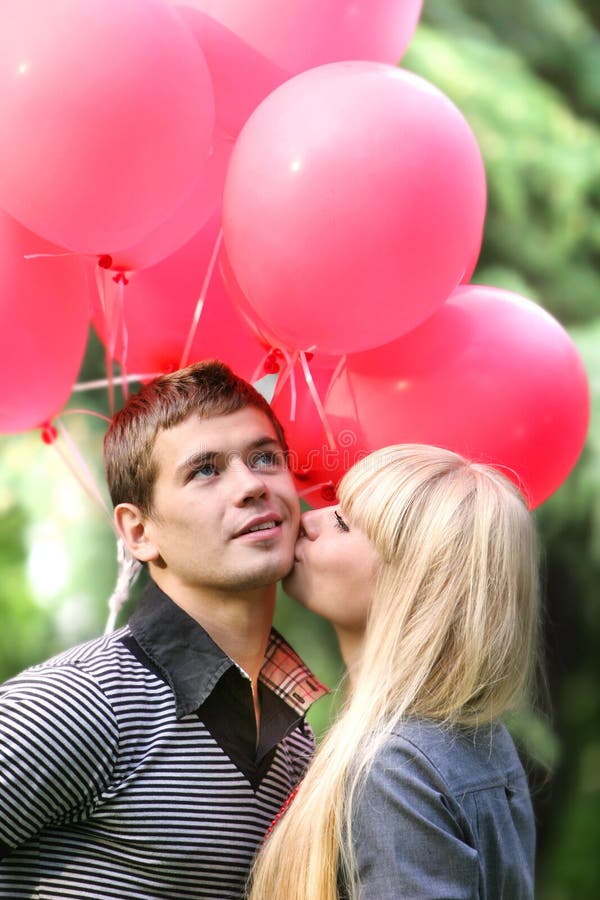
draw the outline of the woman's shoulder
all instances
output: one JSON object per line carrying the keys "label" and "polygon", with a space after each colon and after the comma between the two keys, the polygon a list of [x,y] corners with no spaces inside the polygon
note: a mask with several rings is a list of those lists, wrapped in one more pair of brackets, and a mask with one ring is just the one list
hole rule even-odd
{"label": "woman's shoulder", "polygon": [[354,844],[356,848],[361,886],[366,884],[365,898],[406,896],[449,897],[465,896],[532,898],[535,825],[525,777],[508,731],[501,725],[471,729],[443,727],[435,722],[408,720],[388,734],[376,753],[353,812]]}
{"label": "woman's shoulder", "polygon": [[401,723],[387,736],[374,761],[374,767],[400,768],[407,777],[426,777],[441,781],[452,794],[498,786],[506,786],[525,777],[522,765],[511,737],[504,725],[499,723],[471,728],[441,724],[433,721],[421,719],[407,719]]}

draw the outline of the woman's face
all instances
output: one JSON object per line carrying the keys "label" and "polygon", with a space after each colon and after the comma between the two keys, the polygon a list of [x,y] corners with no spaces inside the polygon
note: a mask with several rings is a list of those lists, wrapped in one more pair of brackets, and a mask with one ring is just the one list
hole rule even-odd
{"label": "woman's face", "polygon": [[294,567],[282,583],[286,593],[307,608],[329,620],[338,630],[356,632],[364,631],[367,616],[374,594],[377,568],[381,558],[363,531],[349,520],[339,506],[313,510],[302,514],[300,534],[296,546]]}

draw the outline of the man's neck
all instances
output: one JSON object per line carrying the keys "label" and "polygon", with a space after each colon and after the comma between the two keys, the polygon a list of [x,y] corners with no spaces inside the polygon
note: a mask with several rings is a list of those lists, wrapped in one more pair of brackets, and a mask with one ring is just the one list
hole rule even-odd
{"label": "man's neck", "polygon": [[199,623],[221,649],[249,675],[255,692],[271,628],[275,605],[276,585],[238,592],[208,591],[186,586],[171,584],[158,573],[152,572],[152,576],[157,585],[181,608],[192,618]]}

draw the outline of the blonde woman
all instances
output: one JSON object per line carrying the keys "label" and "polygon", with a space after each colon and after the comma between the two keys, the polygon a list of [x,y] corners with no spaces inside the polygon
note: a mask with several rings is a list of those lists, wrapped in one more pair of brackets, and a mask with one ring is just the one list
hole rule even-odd
{"label": "blonde woman", "polygon": [[304,513],[293,570],[284,583],[288,594],[334,623],[349,676],[349,692],[344,710],[324,741],[296,795],[259,854],[251,885],[251,900],[390,900],[394,898],[532,898],[535,838],[534,820],[526,777],[509,734],[499,719],[526,701],[535,667],[539,611],[536,539],[531,517],[519,490],[499,472],[436,447],[403,444],[378,451],[356,464],[339,484],[339,506]]}

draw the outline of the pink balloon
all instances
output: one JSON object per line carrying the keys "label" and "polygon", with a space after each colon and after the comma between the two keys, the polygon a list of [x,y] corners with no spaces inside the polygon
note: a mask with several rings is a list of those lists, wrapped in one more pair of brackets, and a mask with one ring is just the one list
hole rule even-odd
{"label": "pink balloon", "polygon": [[29,228],[59,244],[82,253],[112,253],[132,246],[161,225],[192,190],[208,158],[214,123],[214,101],[209,72],[201,49],[175,11],[161,0],[3,0],[0,13],[0,107],[3,113],[0,134],[0,204]]}
{"label": "pink balloon", "polygon": [[271,62],[244,40],[215,19],[191,5],[179,5],[176,9],[196,38],[205,56],[211,76],[215,95],[215,109],[217,122],[226,133],[235,137],[253,110],[272,90],[290,77],[290,73]]}
{"label": "pink balloon", "polygon": [[197,233],[221,204],[226,171],[234,140],[225,135],[220,129],[216,127],[213,137],[211,152],[205,167],[193,190],[178,206],[172,215],[155,230],[129,249],[114,253],[110,257],[110,263],[105,259],[107,267],[115,271],[129,272],[154,265],[177,251]]}
{"label": "pink balloon", "polygon": [[[118,303],[118,294],[122,296],[126,338],[126,348],[122,338],[123,332],[119,330],[114,352],[115,357],[129,372],[148,375],[176,370],[180,365],[220,226],[220,218],[217,212],[202,230],[176,253],[154,266],[131,274],[126,285],[116,285],[108,272],[104,277],[109,302]],[[215,267],[187,362],[215,357],[223,360],[244,378],[250,379],[267,355],[267,351],[246,327],[229,301],[218,271]],[[93,324],[104,343],[108,340],[107,324],[99,296],[94,301]]]}
{"label": "pink balloon", "polygon": [[284,0],[185,0],[186,4],[203,11],[235,33],[252,47],[285,70],[293,74],[330,62],[352,59],[365,59],[396,64],[411,40],[421,12],[422,0]]}
{"label": "pink balloon", "polygon": [[[297,363],[292,374],[286,381],[282,389],[275,392],[271,405],[283,426],[290,451],[290,466],[300,496],[313,507],[319,507],[336,502],[334,487],[348,466],[344,466],[344,436],[337,434],[338,446],[334,450],[329,443],[324,422],[316,404],[301,366]],[[308,360],[308,365],[319,399],[323,402],[338,362],[335,358],[322,358]]]}
{"label": "pink balloon", "polygon": [[569,475],[584,445],[589,421],[589,386],[580,356],[566,331],[549,313],[525,297],[493,287],[475,285],[459,287],[439,311],[415,331],[388,345],[348,358],[346,371],[331,385],[325,408],[337,430],[355,428],[357,453],[400,442],[428,443],[452,449],[472,459],[496,465],[521,486],[533,509],[550,496]]}
{"label": "pink balloon", "polygon": [[461,113],[443,93],[416,75],[376,62],[333,63],[298,75],[275,90],[258,107],[244,126],[232,153],[224,191],[224,240],[231,265],[241,290],[261,321],[287,346],[334,354],[357,351],[378,345],[410,330],[434,312],[461,280],[481,236],[485,212],[485,172],[476,139]]}
{"label": "pink balloon", "polygon": [[74,255],[25,259],[28,254],[60,254],[61,250],[28,231],[4,212],[0,211],[0,433],[11,433],[23,431],[39,426],[60,411],[70,394],[81,365],[87,340],[90,315],[87,284],[82,261]]}

